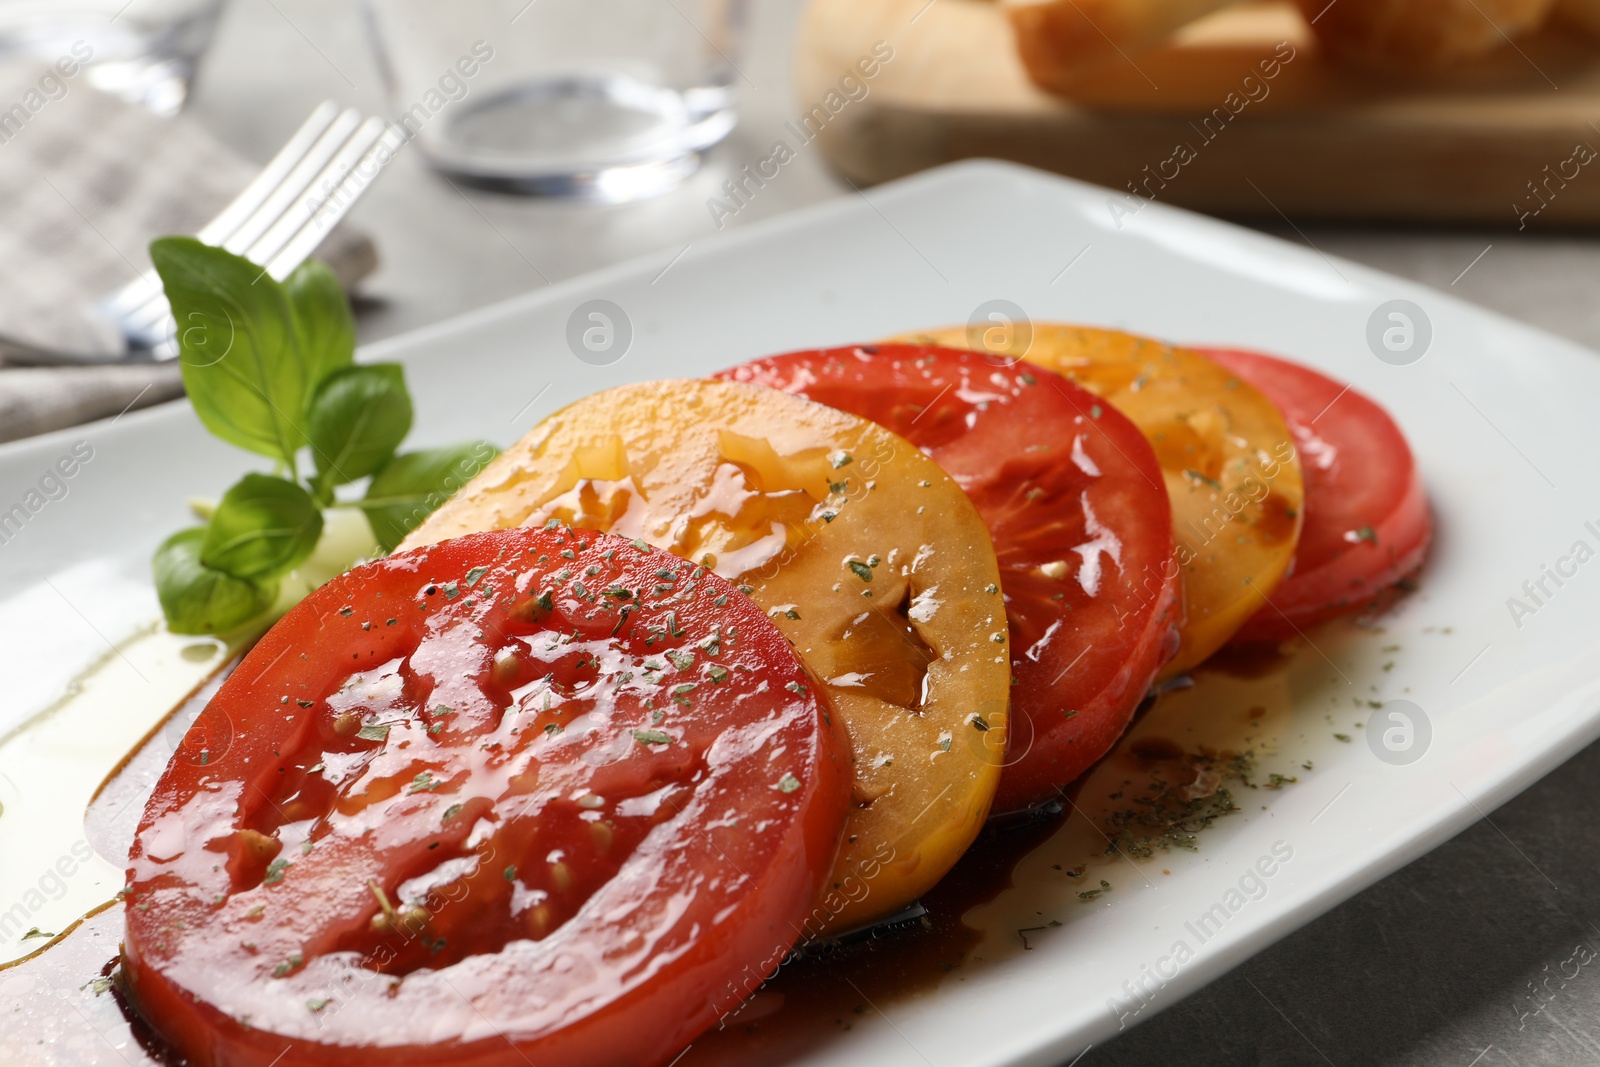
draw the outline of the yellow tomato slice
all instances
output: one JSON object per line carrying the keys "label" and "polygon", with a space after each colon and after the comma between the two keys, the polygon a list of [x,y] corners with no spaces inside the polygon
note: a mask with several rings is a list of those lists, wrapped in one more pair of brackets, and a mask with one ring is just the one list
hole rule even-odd
{"label": "yellow tomato slice", "polygon": [[1265,603],[1291,564],[1303,521],[1303,476],[1291,434],[1276,407],[1262,394],[1201,353],[1119,331],[1069,325],[1032,323],[1030,329],[978,332],[959,326],[894,339],[986,351],[997,357],[1020,357],[1074,380],[1127,415],[1149,438],[1162,468],[1172,504],[1176,563],[1181,569],[1185,614],[1180,649],[1160,675],[1165,679],[1189,670],[1221,647]]}
{"label": "yellow tomato slice", "polygon": [[485,529],[543,524],[551,519],[647,541],[739,583],[783,631],[850,728],[855,758],[854,805],[829,891],[820,900],[806,931],[839,931],[905,907],[935,883],[970,845],[988,814],[1005,752],[1009,674],[1006,619],[992,543],[972,503],[943,471],[902,438],[866,420],[771,389],[727,382],[671,381],[621,386],[577,402],[538,424],[410,535],[402,550]]}

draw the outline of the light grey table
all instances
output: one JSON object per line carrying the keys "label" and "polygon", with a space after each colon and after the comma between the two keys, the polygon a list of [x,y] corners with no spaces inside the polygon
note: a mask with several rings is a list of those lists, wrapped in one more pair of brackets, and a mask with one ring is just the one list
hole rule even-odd
{"label": "light grey table", "polygon": [[[1239,967],[1235,972],[1078,1061],[1079,1067],[1152,1064],[1413,1064],[1445,1067],[1600,1063],[1600,960],[1579,968],[1572,960],[1600,951],[1600,838],[1592,812],[1600,793],[1600,747],[1596,745],[1449,843]],[[766,155],[783,121],[798,111],[789,86],[789,40],[802,0],[764,0],[752,6],[751,40],[743,58],[743,124],[686,186],[653,201],[615,208],[552,204],[456,189],[428,172],[414,153],[401,153],[353,216],[379,240],[383,266],[364,288],[363,340],[389,336],[624,259],[657,255],[663,264],[715,230],[705,203],[737,169]],[[384,114],[383,96],[354,0],[234,0],[195,88],[191,112],[246,156],[263,161],[316,102],[329,96]],[[1498,232],[1305,229],[1317,248],[1429,284],[1597,348],[1600,342],[1600,242],[1584,236],[1535,236]],[[853,192],[804,152],[731,223],[738,225]],[[1303,239],[1289,227],[1267,227],[1290,241]]]}

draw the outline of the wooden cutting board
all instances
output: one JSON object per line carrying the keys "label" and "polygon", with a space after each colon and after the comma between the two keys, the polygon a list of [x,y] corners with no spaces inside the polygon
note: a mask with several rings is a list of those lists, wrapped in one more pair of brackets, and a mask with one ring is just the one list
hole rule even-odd
{"label": "wooden cutting board", "polygon": [[[1033,86],[1018,60],[1008,20],[985,0],[811,0],[797,40],[796,83],[804,113],[787,127],[802,144],[814,140],[834,167],[857,184],[876,183],[960,158],[990,157],[1014,160],[1106,186],[1111,190],[1218,214],[1332,219],[1484,223],[1515,229],[1600,223],[1600,42],[1555,26],[1470,65],[1437,72],[1380,72],[1332,62],[1319,53],[1307,26],[1291,5],[1268,4],[1227,9],[1186,29],[1169,46],[1113,62],[1071,101]],[[894,50],[891,60],[860,66],[880,41]]]}

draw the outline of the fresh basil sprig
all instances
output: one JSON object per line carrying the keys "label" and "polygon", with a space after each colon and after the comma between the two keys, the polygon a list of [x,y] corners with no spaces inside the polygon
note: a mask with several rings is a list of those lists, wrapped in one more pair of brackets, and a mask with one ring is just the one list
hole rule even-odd
{"label": "fresh basil sprig", "polygon": [[276,476],[250,473],[228,490],[214,510],[205,529],[200,559],[205,566],[250,581],[271,581],[289,572],[312,552],[323,529],[323,515],[310,494],[296,483]]}
{"label": "fresh basil sprig", "polygon": [[201,543],[207,534],[205,528],[197,527],[181,531],[167,539],[154,555],[153,569],[157,592],[170,631],[180,634],[209,634],[229,631],[262,614],[271,606],[278,593],[278,585],[241,579],[204,565],[201,561]]}
{"label": "fresh basil sprig", "polygon": [[[299,418],[307,393],[308,374],[287,292],[248,260],[209,248],[194,238],[164,238],[152,243],[151,256],[163,283],[176,321],[184,384],[201,422],[217,437],[294,469],[294,457],[305,441]],[[308,297],[307,314],[315,314]]]}
{"label": "fresh basil sprig", "polygon": [[[177,532],[157,549],[153,563],[155,586],[170,630],[187,634],[223,633],[260,619],[295,585],[286,581],[317,551],[328,508],[358,508],[365,514],[377,545],[387,552],[499,452],[485,441],[410,453],[397,452],[413,422],[413,406],[400,364],[354,364],[355,329],[348,303],[332,272],[320,262],[309,261],[280,284],[250,261],[184,236],[154,241],[150,251],[175,317],[183,382],[200,421],[217,437],[274,461],[274,472],[248,474],[224,494],[203,526]],[[369,478],[364,494],[337,491]]]}
{"label": "fresh basil sprig", "polygon": [[401,368],[393,363],[345,367],[326,376],[312,398],[308,415],[308,435],[317,471],[312,483],[319,500],[330,500],[332,488],[374,474],[388,462],[411,429],[413,416],[412,405]]}
{"label": "fresh basil sprig", "polygon": [[282,287],[287,298],[309,383],[313,387],[339,369],[352,365],[356,338],[355,321],[348,302],[336,277],[327,265],[317,260],[308,260],[283,281]]}
{"label": "fresh basil sprig", "polygon": [[413,529],[494,458],[499,451],[481,441],[461,445],[397,455],[373,476],[360,506],[366,515],[376,539],[385,551],[390,551]]}

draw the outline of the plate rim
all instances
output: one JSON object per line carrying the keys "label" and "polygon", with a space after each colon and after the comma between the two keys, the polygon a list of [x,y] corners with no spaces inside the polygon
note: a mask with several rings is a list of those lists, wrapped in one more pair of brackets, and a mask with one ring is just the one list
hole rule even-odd
{"label": "plate rim", "polygon": [[[1224,975],[1253,956],[1444,843],[1552,771],[1600,735],[1599,669],[1580,685],[1565,689],[1538,709],[1545,712],[1567,702],[1581,701],[1586,710],[1574,727],[1557,730],[1530,757],[1491,768],[1466,782],[1459,798],[1409,825],[1404,841],[1351,871],[1296,892],[1284,905],[1195,962],[1163,987],[1172,991],[1153,1011],[1141,1012],[1132,1025],[1141,1024]],[[975,159],[949,164],[872,188],[870,197],[860,191],[711,236],[688,261],[739,254],[746,246],[778,243],[786,234],[965,181],[1020,181],[1042,190],[1060,189],[1085,204],[1117,192],[1006,161]],[[663,249],[547,285],[361,346],[360,361],[413,357],[443,340],[495,325],[579,294],[591,294],[647,276],[671,250]],[[1422,294],[1473,320],[1493,323],[1539,344],[1541,354],[1561,361],[1596,358],[1596,353],[1579,343],[1434,288],[1233,223],[1157,202],[1151,223],[1159,226],[1168,218],[1199,219],[1274,254],[1332,262],[1350,270],[1357,286],[1378,286],[1402,295]],[[115,434],[104,441],[111,446],[128,434],[189,417],[184,397],[145,409],[0,444],[0,469],[26,463],[30,457],[89,433]],[[1100,1044],[1113,1021],[1097,1026],[1058,1027],[1055,1035],[1022,1048],[996,1047],[993,1065],[1048,1067],[1086,1044]],[[1494,700],[1499,688],[1482,694],[1477,700]],[[1172,256],[1171,250],[1151,248],[1150,255]]]}

